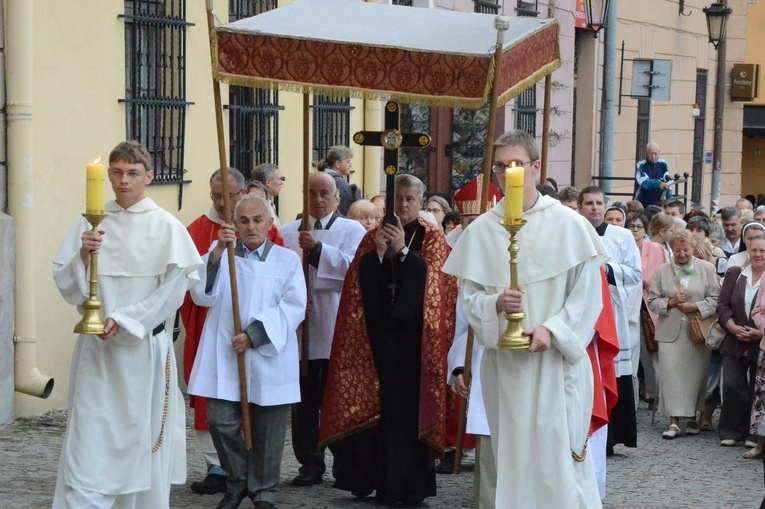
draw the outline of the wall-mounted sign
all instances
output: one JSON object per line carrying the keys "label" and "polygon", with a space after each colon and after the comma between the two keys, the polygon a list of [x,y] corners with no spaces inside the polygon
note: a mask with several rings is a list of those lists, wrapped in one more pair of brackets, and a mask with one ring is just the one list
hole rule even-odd
{"label": "wall-mounted sign", "polygon": [[634,99],[649,99],[655,101],[669,101],[671,93],[672,69],[672,60],[646,59],[634,59],[633,63],[631,89],[630,97]]}
{"label": "wall-mounted sign", "polygon": [[706,153],[705,151],[704,163],[707,164],[712,164],[713,155],[712,151],[707,151]]}
{"label": "wall-mounted sign", "polygon": [[740,63],[733,65],[731,88],[731,101],[751,101],[758,97],[760,64],[752,64]]}

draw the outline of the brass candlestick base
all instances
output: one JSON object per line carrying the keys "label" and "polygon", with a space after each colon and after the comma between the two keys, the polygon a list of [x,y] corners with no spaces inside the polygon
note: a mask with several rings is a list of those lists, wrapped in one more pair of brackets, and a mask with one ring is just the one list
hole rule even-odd
{"label": "brass candlestick base", "polygon": [[[98,256],[98,252],[92,252],[90,258],[89,299],[83,302],[84,313],[82,318],[78,324],[74,327],[74,333],[82,334],[97,335],[104,334],[104,329],[105,325],[102,320],[100,312],[102,305],[97,298]],[[84,215],[95,231],[107,214],[102,214],[85,213]]]}
{"label": "brass candlestick base", "polygon": [[[515,350],[528,349],[531,344],[530,338],[522,335],[523,331],[522,323],[525,317],[523,312],[517,313],[506,313],[505,317],[507,321],[507,325],[506,329],[499,339],[498,344],[499,349]],[[509,222],[504,220],[500,223],[510,234],[510,245],[508,249],[510,253],[510,271],[511,281],[510,288],[514,290],[518,290],[517,262],[518,264],[517,255],[519,248],[517,245],[517,234],[526,223],[522,218],[513,222]]]}

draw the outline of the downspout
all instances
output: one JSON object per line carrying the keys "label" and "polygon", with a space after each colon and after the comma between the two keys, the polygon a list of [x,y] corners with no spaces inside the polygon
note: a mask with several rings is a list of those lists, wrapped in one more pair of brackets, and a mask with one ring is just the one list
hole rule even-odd
{"label": "downspout", "polygon": [[8,128],[8,183],[9,213],[16,221],[16,266],[17,298],[15,310],[15,368],[14,385],[17,392],[45,399],[50,395],[54,384],[53,378],[40,372],[37,366],[36,341],[36,309],[35,282],[37,274],[31,254],[36,252],[34,238],[35,225],[34,212],[32,95],[33,81],[33,2],[26,0],[6,0],[6,74]]}

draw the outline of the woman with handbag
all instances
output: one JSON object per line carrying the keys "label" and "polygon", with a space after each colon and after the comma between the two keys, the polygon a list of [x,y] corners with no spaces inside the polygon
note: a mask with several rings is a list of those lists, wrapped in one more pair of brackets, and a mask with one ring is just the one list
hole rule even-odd
{"label": "woman with handbag", "polygon": [[[749,257],[748,263],[744,267],[736,266],[729,268],[723,281],[716,311],[720,325],[724,327],[727,333],[719,349],[723,359],[722,394],[722,405],[719,423],[720,445],[725,446],[733,446],[742,441],[750,438],[750,421],[757,361],[759,353],[759,342],[762,337],[752,317],[753,305],[757,300],[761,277],[765,271],[765,234],[749,239],[747,246]],[[746,459],[760,458],[762,452],[761,447],[755,447],[743,454]]]}
{"label": "woman with handbag", "polygon": [[656,270],[649,294],[648,308],[658,315],[655,338],[659,345],[659,410],[670,417],[670,424],[661,437],[672,440],[680,434],[680,418],[687,418],[685,433],[692,435],[700,433],[695,414],[703,408],[710,351],[699,337],[691,331],[705,319],[710,325],[716,317],[715,309],[720,289],[713,264],[694,258],[692,254],[696,243],[693,234],[686,229],[674,233],[670,243],[674,260],[662,265]]}
{"label": "woman with handbag", "polygon": [[665,251],[661,245],[647,240],[646,235],[651,223],[647,215],[641,211],[631,215],[628,219],[626,225],[632,234],[641,253],[642,277],[642,295],[640,317],[640,361],[643,367],[645,386],[645,399],[651,407],[656,404],[655,399],[658,395],[658,345],[655,340],[655,327],[659,317],[646,308],[650,286],[657,268],[668,261]]}

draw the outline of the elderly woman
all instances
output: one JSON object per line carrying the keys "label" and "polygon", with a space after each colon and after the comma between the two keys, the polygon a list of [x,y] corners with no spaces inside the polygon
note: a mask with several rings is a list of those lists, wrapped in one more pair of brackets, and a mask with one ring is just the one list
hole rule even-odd
{"label": "elderly woman", "polygon": [[[717,306],[718,321],[727,333],[720,348],[723,359],[722,409],[720,414],[719,429],[720,444],[724,446],[733,446],[749,437],[749,425],[753,396],[756,367],[759,353],[759,342],[762,337],[752,317],[752,308],[757,299],[761,278],[765,270],[765,231],[758,236],[750,239],[748,244],[749,262],[745,267],[736,266],[729,269],[724,279]],[[750,459],[759,458],[762,453],[761,447],[757,447],[746,452],[744,457]]]}
{"label": "elderly woman", "polygon": [[425,204],[425,210],[431,213],[443,230],[443,222],[446,214],[452,211],[452,210],[447,201],[440,196],[431,196]]}
{"label": "elderly woman", "polygon": [[729,258],[728,265],[729,268],[737,266],[743,267],[749,263],[749,244],[752,239],[762,236],[765,236],[765,225],[756,221],[753,221],[746,223],[742,229],[741,237],[743,241],[740,243],[739,252],[734,254]]}
{"label": "elderly woman", "polygon": [[670,417],[669,427],[661,436],[666,439],[674,439],[681,431],[679,418],[687,418],[685,432],[690,435],[700,432],[695,413],[703,409],[710,352],[705,344],[694,344],[690,339],[688,315],[698,311],[703,319],[714,315],[720,289],[713,264],[692,257],[696,239],[689,230],[681,230],[674,233],[670,243],[674,261],[662,265],[655,272],[648,300],[649,309],[659,316],[655,337],[659,345],[659,410]]}
{"label": "elderly woman", "polygon": [[370,231],[379,225],[382,218],[379,214],[378,209],[370,200],[362,199],[354,202],[351,206],[348,213],[347,218],[358,221],[365,229],[366,231]]}
{"label": "elderly woman", "polygon": [[646,314],[655,327],[659,317],[647,309],[647,302],[652,281],[657,268],[668,261],[664,249],[659,245],[646,240],[646,230],[651,223],[646,213],[640,212],[631,215],[627,221],[627,227],[633,235],[641,255],[643,288],[641,304],[640,339],[640,352],[639,357],[643,367],[646,394],[644,399],[651,405],[655,405],[655,398],[658,394],[658,381],[657,376],[658,358],[653,337],[646,338],[646,324],[642,318]]}

